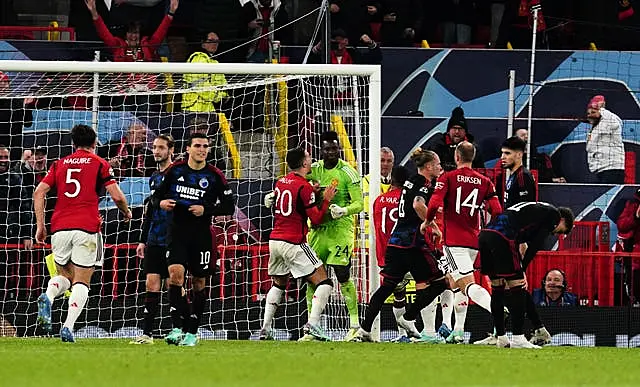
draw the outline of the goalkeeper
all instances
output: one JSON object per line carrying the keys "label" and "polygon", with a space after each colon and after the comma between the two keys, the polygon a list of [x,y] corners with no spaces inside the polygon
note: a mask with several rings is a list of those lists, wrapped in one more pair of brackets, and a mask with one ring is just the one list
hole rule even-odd
{"label": "goalkeeper", "polygon": [[[359,327],[358,302],[356,289],[350,274],[355,235],[355,223],[353,215],[363,211],[363,197],[360,181],[360,177],[356,170],[340,158],[340,147],[337,132],[329,131],[322,134],[321,139],[321,153],[322,159],[312,164],[312,169],[307,178],[314,183],[318,183],[322,190],[332,185],[336,187],[336,192],[328,211],[320,225],[312,227],[308,235],[309,243],[311,247],[318,255],[325,265],[332,268],[339,283],[350,317],[350,330],[344,340],[348,341],[354,337]],[[314,290],[308,285],[307,290],[307,305],[310,312]]]}

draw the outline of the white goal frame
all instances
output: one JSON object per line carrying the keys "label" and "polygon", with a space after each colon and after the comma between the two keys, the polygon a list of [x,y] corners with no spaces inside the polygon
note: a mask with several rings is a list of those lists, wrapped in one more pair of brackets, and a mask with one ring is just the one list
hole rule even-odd
{"label": "white goal frame", "polygon": [[[369,136],[368,140],[369,146],[368,155],[370,176],[380,176],[381,120],[381,67],[377,65],[291,64],[269,64],[223,63],[212,64],[204,63],[172,63],[150,62],[104,62],[0,60],[0,71],[7,72],[30,73],[94,73],[97,80],[97,75],[103,73],[140,73],[159,74],[163,73],[186,74],[213,74],[264,75],[335,76],[343,76],[347,77],[362,76],[369,78],[368,91],[369,103]],[[367,291],[369,298],[379,286],[380,279],[376,257],[374,223],[369,221],[368,278]],[[374,199],[380,194],[380,178],[371,178],[369,188],[369,204],[368,213],[372,215]]]}

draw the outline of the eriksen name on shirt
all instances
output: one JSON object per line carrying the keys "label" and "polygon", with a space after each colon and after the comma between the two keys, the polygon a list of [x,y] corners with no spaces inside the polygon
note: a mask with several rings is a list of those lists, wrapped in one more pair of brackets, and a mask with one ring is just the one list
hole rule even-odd
{"label": "eriksen name on shirt", "polygon": [[462,175],[457,175],[457,182],[466,183],[477,185],[481,185],[482,181],[479,177]]}

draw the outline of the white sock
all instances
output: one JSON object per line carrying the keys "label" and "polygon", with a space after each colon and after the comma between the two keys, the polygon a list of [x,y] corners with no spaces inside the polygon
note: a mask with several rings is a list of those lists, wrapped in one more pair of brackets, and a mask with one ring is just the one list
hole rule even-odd
{"label": "white sock", "polygon": [[273,318],[276,312],[278,307],[282,301],[284,290],[279,288],[273,285],[268,292],[266,298],[264,317],[262,329],[270,331]]}
{"label": "white sock", "polygon": [[56,275],[58,276],[53,277],[49,280],[46,292],[46,295],[50,302],[53,303],[54,299],[59,296],[63,294],[70,288],[71,284],[69,280],[65,277],[60,275]]}
{"label": "white sock", "polygon": [[473,283],[468,285],[466,291],[467,296],[475,303],[484,309],[491,313],[491,297],[487,290],[477,284]]}
{"label": "white sock", "polygon": [[423,329],[423,333],[434,337],[436,333],[435,328],[435,324],[437,308],[437,297],[428,305],[420,311],[424,327]]}
{"label": "white sock", "polygon": [[452,329],[455,331],[464,331],[464,328],[466,319],[468,303],[468,297],[460,291],[455,293],[454,301],[455,321],[455,327]]}
{"label": "white sock", "polygon": [[313,296],[311,313],[309,315],[309,323],[313,325],[318,325],[320,321],[320,317],[324,310],[329,298],[332,291],[332,286],[325,284],[321,284],[317,286]]}
{"label": "white sock", "polygon": [[80,283],[75,283],[71,289],[71,295],[68,301],[68,312],[67,317],[63,326],[67,328],[73,332],[73,328],[75,323],[77,319],[80,315],[83,310],[87,300],[88,299],[89,289],[86,284]]}
{"label": "white sock", "polygon": [[442,322],[450,328],[452,327],[452,317],[454,298],[454,294],[452,290],[446,289],[440,296],[440,302],[442,309]]}
{"label": "white sock", "polygon": [[[399,317],[403,316],[406,312],[406,308],[405,307],[399,308],[393,307],[393,313],[396,321],[398,321]],[[407,336],[407,334],[406,330],[398,325],[398,329],[400,337],[401,336]]]}

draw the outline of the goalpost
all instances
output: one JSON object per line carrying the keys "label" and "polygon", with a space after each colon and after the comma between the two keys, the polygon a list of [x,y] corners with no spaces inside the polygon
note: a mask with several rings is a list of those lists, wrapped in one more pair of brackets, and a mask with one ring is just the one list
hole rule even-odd
{"label": "goalpost", "polygon": [[[0,61],[0,70],[9,77],[0,84],[0,99],[9,100],[10,120],[0,123],[11,135],[2,137],[11,159],[9,163],[0,163],[0,172],[11,176],[0,190],[8,196],[0,199],[0,229],[6,230],[6,238],[0,240],[0,319],[11,326],[0,332],[13,332],[20,336],[35,336],[44,334],[36,325],[36,298],[45,289],[49,276],[44,260],[51,246],[28,247],[35,221],[29,200],[34,188],[53,160],[72,153],[69,132],[74,124],[88,124],[98,130],[98,153],[110,162],[134,212],[134,220],[128,224],[120,222],[114,205],[104,197],[100,203],[105,243],[105,260],[94,276],[86,309],[76,325],[76,337],[132,337],[140,333],[144,288],[142,261],[134,253],[140,238],[143,201],[149,195],[148,178],[154,168],[150,151],[151,141],[161,133],[171,134],[176,140],[175,157],[183,152],[183,141],[191,131],[206,131],[215,144],[211,160],[224,169],[237,198],[235,216],[215,219],[212,229],[216,232],[217,250],[216,271],[207,286],[209,299],[199,334],[203,338],[234,339],[257,338],[263,312],[263,300],[272,282],[267,276],[268,238],[273,222],[272,213],[262,205],[264,196],[272,190],[276,179],[287,172],[284,157],[290,147],[305,146],[316,160],[320,158],[320,134],[328,129],[338,131],[344,158],[362,175],[380,176],[381,79],[379,66],[351,65],[135,63],[43,61]],[[379,283],[372,221],[365,231],[365,214],[354,217],[356,245],[352,258],[352,276],[356,283],[360,305],[366,304],[371,293],[377,289]],[[285,299],[276,316],[274,326],[276,339],[296,339],[307,318],[303,284],[291,280]],[[343,337],[349,327],[348,315],[336,281],[336,287],[322,319],[323,328],[335,339]],[[194,111],[181,108],[195,97],[213,96],[216,111]],[[170,329],[168,301],[164,295],[158,318],[161,335]],[[54,333],[59,330],[66,299],[56,300],[53,306]],[[378,178],[371,178],[368,214],[380,189]],[[47,207],[49,217],[54,200],[49,196]]]}

